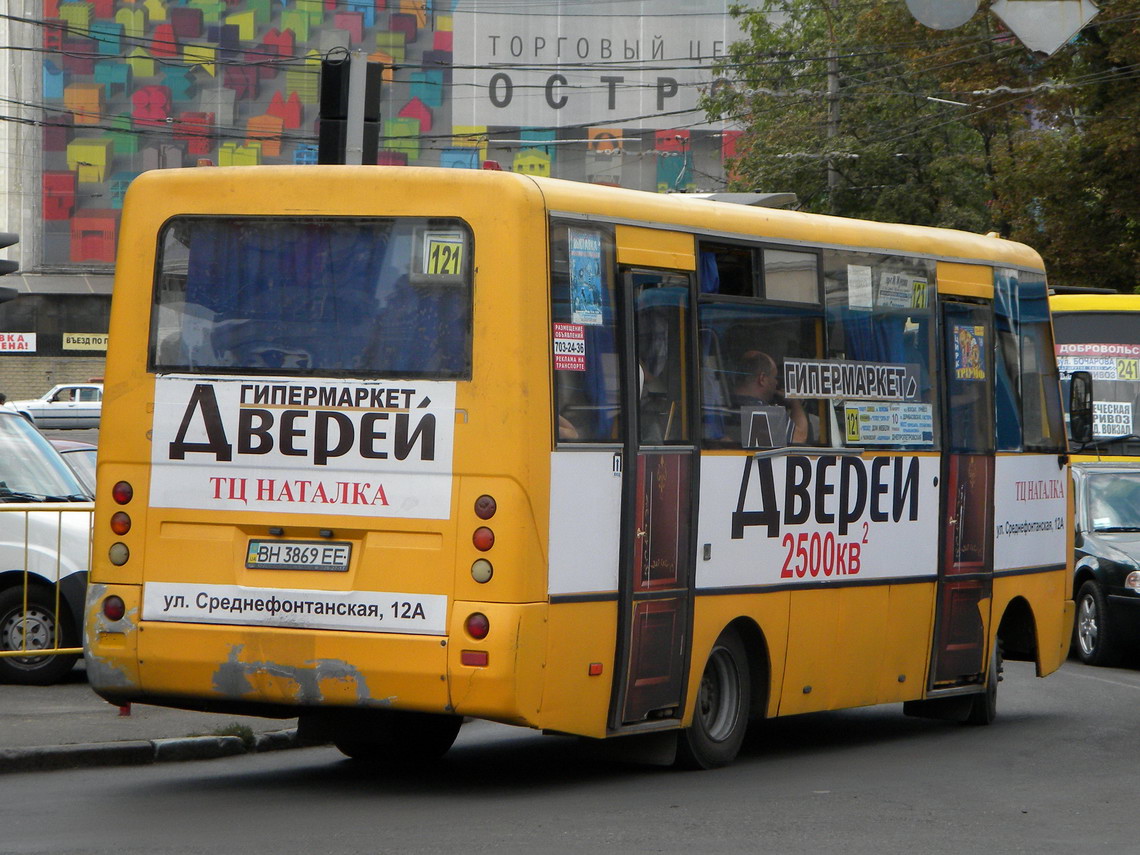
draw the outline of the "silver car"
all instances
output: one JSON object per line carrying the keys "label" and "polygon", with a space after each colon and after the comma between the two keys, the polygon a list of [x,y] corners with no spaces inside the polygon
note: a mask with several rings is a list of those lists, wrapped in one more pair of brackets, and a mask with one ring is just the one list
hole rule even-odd
{"label": "silver car", "polygon": [[68,429],[99,428],[103,388],[102,383],[67,383],[56,385],[39,399],[11,402],[11,407],[41,429]]}

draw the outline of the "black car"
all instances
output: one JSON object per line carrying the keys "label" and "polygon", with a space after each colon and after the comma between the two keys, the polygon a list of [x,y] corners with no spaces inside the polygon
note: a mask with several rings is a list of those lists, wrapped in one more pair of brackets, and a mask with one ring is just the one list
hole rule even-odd
{"label": "black car", "polygon": [[1112,664],[1127,650],[1136,646],[1140,627],[1140,463],[1075,463],[1072,468],[1075,486],[1075,555],[1074,598],[1076,602],[1076,621],[1074,631],[1074,652],[1081,661],[1094,665]]}

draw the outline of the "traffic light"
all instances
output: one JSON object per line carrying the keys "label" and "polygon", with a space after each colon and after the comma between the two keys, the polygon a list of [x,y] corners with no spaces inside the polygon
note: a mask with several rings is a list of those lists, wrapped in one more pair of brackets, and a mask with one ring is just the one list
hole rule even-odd
{"label": "traffic light", "polygon": [[[17,243],[20,237],[17,234],[0,232],[0,249],[4,249]],[[5,260],[0,260],[0,275],[4,275],[16,272],[20,268],[17,262]],[[15,298],[19,292],[15,289],[4,287],[0,287],[0,303],[2,303]]]}
{"label": "traffic light", "polygon": [[376,163],[378,152],[382,65],[345,52],[330,53],[321,63],[321,74],[318,131],[318,164]]}
{"label": "traffic light", "polygon": [[[0,232],[0,250],[18,243],[19,237],[17,234]],[[0,260],[0,275],[4,275],[18,272],[19,266],[17,262],[6,260]]]}

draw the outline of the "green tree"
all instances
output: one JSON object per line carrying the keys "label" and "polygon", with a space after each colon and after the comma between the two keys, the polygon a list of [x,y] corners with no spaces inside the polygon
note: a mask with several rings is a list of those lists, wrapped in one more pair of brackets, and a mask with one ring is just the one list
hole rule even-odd
{"label": "green tree", "polygon": [[711,118],[732,120],[744,130],[732,168],[731,189],[788,190],[796,192],[804,209],[860,217],[989,231],[1029,243],[1045,255],[1053,283],[1106,285],[1132,289],[1137,258],[1137,143],[1131,129],[1137,115],[1136,67],[1140,60],[1140,0],[1104,0],[1100,16],[1074,42],[1047,59],[1028,51],[984,5],[966,25],[949,31],[934,31],[916,22],[901,2],[858,2],[854,0],[779,0],[762,9],[735,7],[746,37],[732,46],[720,69],[722,80],[702,102]]}

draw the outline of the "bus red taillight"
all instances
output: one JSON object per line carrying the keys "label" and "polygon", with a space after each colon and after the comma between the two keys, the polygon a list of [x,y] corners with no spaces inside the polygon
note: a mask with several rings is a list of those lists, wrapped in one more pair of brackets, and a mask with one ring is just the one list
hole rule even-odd
{"label": "bus red taillight", "polygon": [[489,620],[484,614],[476,612],[469,615],[465,622],[465,628],[468,634],[475,640],[482,640],[489,634]]}
{"label": "bus red taillight", "polygon": [[481,526],[475,530],[472,540],[475,547],[481,551],[488,551],[494,546],[495,538],[493,531],[489,527]]}
{"label": "bus red taillight", "polygon": [[119,511],[113,514],[110,520],[110,528],[116,534],[121,536],[130,531],[131,525],[131,518],[127,513]]}
{"label": "bus red taillight", "polygon": [[122,619],[125,614],[125,603],[118,595],[112,595],[105,598],[102,605],[102,610],[105,617],[113,622]]}
{"label": "bus red taillight", "polygon": [[124,505],[130,502],[133,497],[133,487],[128,482],[120,481],[113,486],[111,493],[113,499],[117,504]]}
{"label": "bus red taillight", "polygon": [[494,498],[488,495],[484,494],[476,500],[474,508],[476,515],[483,520],[488,520],[493,517],[497,510],[497,504]]}

